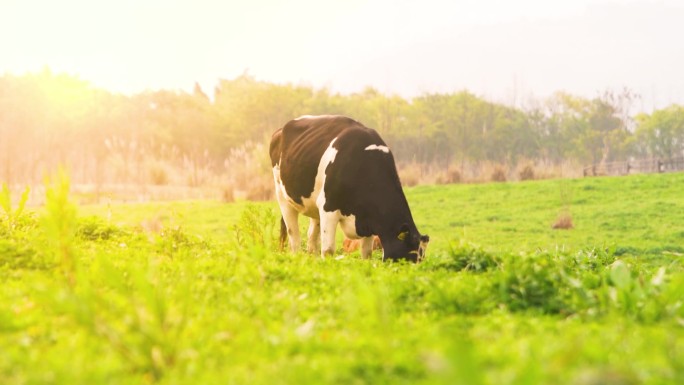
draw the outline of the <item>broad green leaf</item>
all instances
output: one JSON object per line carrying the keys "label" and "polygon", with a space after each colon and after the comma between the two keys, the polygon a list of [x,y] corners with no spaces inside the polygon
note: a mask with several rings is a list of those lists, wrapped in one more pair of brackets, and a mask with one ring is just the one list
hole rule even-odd
{"label": "broad green leaf", "polygon": [[620,289],[624,289],[630,286],[631,282],[631,275],[629,267],[622,261],[618,260],[611,265],[610,276],[611,281],[616,287]]}

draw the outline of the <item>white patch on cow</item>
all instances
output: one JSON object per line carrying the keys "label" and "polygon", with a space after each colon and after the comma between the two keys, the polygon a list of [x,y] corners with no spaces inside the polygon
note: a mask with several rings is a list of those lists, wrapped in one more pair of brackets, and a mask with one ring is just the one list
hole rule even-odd
{"label": "white patch on cow", "polygon": [[334,253],[335,249],[335,234],[337,225],[342,217],[339,210],[332,212],[327,212],[324,210],[326,199],[324,188],[326,177],[325,170],[335,159],[338,151],[332,146],[338,138],[334,138],[331,142],[321,158],[319,165],[314,188],[314,192],[311,196],[311,199],[315,197],[316,207],[319,213],[321,234],[321,256]]}
{"label": "white patch on cow", "polygon": [[274,179],[276,191],[276,197],[283,200],[295,208],[298,212],[303,212],[304,206],[299,204],[292,199],[287,193],[284,185],[280,176],[280,168],[277,164],[273,169]]}
{"label": "white patch on cow", "polygon": [[366,151],[377,150],[387,153],[391,152],[390,151],[388,147],[383,145],[379,145],[374,144],[367,146],[365,149]]}
{"label": "white patch on cow", "polygon": [[316,177],[317,188],[320,181],[320,187],[322,187],[325,181],[325,171],[329,164],[334,163],[338,150],[335,148],[333,146],[337,139],[338,138],[334,138],[330,143],[320,160]]}
{"label": "white patch on cow", "polygon": [[303,115],[301,116],[300,116],[294,119],[296,121],[304,119],[309,119],[315,117],[311,115]]}
{"label": "white patch on cow", "polygon": [[329,115],[303,115],[299,117],[294,119],[296,121],[306,119],[311,119],[326,118],[331,116]]}
{"label": "white patch on cow", "polygon": [[325,195],[323,191],[325,183],[326,177],[325,171],[328,166],[335,161],[338,150],[332,146],[336,142],[337,138],[334,138],[331,142],[322,156],[318,166],[317,173],[315,179],[313,193],[307,198],[303,199],[304,209],[303,214],[313,218],[319,218],[319,215],[325,203]]}

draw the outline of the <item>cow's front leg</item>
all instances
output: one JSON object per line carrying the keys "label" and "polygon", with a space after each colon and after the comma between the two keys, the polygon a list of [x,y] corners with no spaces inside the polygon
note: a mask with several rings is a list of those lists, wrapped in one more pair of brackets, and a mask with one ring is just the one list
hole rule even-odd
{"label": "cow's front leg", "polygon": [[370,257],[372,252],[373,242],[373,237],[372,235],[368,237],[363,237],[361,240],[361,256],[366,259]]}
{"label": "cow's front leg", "polygon": [[337,211],[333,212],[327,212],[321,209],[320,212],[321,245],[321,257],[325,257],[327,255],[331,255],[335,252],[336,232],[336,228],[340,219],[340,215]]}
{"label": "cow's front leg", "polygon": [[317,252],[320,248],[320,238],[321,230],[320,221],[312,218],[310,222],[308,230],[308,234],[307,251],[312,254]]}

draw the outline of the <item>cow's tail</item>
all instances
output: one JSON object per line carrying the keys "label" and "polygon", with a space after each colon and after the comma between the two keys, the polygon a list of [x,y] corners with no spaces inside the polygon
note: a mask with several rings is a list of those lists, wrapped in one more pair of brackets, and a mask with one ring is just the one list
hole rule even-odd
{"label": "cow's tail", "polygon": [[284,251],[286,241],[287,239],[287,228],[283,217],[281,215],[280,228],[280,249]]}

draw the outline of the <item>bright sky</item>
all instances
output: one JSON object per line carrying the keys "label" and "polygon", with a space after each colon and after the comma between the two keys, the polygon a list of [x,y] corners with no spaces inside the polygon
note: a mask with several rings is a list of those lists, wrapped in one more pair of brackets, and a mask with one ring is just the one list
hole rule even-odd
{"label": "bright sky", "polygon": [[626,86],[642,95],[641,110],[684,102],[684,1],[670,0],[412,0],[116,0],[0,0],[0,73],[22,74],[49,66],[54,72],[66,72],[116,92],[133,93],[148,89],[192,89],[195,81],[210,91],[220,78],[231,79],[247,71],[258,79],[272,82],[302,84],[347,93],[372,85],[383,92],[412,97],[427,92],[451,92],[466,89],[488,99],[511,104],[523,103],[531,97],[542,98],[559,89],[591,98],[607,88],[618,90]]}

